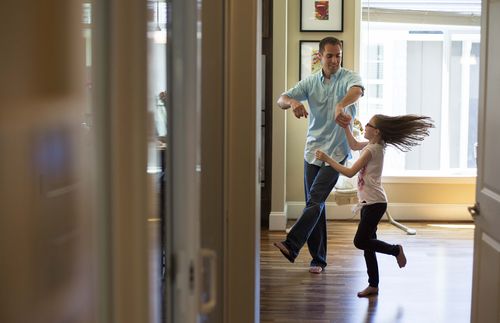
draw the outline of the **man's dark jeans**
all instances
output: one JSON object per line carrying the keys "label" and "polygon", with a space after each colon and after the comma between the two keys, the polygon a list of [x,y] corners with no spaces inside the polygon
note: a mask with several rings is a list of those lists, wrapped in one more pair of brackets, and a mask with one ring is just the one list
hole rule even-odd
{"label": "man's dark jeans", "polygon": [[[336,170],[329,166],[325,165],[320,167],[304,161],[304,181],[306,205],[300,217],[290,231],[284,244],[288,247],[292,257],[295,258],[307,240],[309,251],[312,257],[311,266],[319,266],[323,268],[327,265],[326,259],[327,249],[327,242],[326,219],[325,201],[337,182],[339,174]],[[341,163],[345,163],[345,158]]]}

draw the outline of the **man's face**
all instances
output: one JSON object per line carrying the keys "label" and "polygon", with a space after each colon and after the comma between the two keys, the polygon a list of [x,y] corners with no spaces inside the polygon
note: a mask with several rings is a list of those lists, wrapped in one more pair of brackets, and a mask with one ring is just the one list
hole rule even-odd
{"label": "man's face", "polygon": [[342,50],[340,45],[336,45],[326,44],[325,48],[323,53],[319,53],[323,69],[323,70],[331,75],[335,74],[341,66],[342,56]]}

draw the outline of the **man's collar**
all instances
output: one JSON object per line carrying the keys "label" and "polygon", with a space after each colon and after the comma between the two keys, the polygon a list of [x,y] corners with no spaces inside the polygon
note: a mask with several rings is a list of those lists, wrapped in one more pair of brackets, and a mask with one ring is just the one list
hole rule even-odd
{"label": "man's collar", "polygon": [[[330,81],[337,78],[340,72],[343,68],[344,67],[339,67],[339,68],[336,73],[330,76]],[[325,70],[321,69],[320,78],[321,82],[324,82],[325,80],[325,76],[324,71]]]}

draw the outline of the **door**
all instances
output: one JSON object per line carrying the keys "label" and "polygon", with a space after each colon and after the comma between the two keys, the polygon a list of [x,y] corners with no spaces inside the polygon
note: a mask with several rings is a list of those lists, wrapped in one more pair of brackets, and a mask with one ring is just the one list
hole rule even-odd
{"label": "door", "polygon": [[20,323],[25,322],[102,322],[109,321],[102,306],[106,307],[106,285],[99,285],[100,273],[106,265],[98,260],[107,246],[100,243],[99,230],[106,230],[106,223],[97,217],[93,201],[95,173],[92,168],[95,151],[92,147],[92,131],[87,115],[89,101],[86,82],[88,67],[84,46],[88,37],[88,18],[82,23],[82,3],[78,1],[32,1],[22,2],[3,1],[0,5],[1,37],[4,41],[0,57],[0,227],[0,322]]}
{"label": "door", "polygon": [[200,265],[200,142],[200,43],[203,35],[199,31],[201,2],[194,0],[183,1],[175,0],[148,0],[146,5],[148,14],[147,33],[147,96],[149,121],[148,142],[148,170],[150,202],[148,218],[150,249],[152,243],[157,246],[150,251],[151,266],[150,270],[151,322],[196,322],[199,314],[199,276],[201,272]]}
{"label": "door", "polygon": [[[163,183],[165,187],[164,197],[161,203],[164,213],[162,227],[166,266],[165,268],[163,317],[165,322],[182,322],[191,323],[204,321],[216,305],[215,252],[211,248],[203,248],[201,228],[204,223],[201,212],[201,184],[210,168],[202,157],[202,107],[207,107],[207,103],[202,98],[202,72],[205,67],[202,51],[206,28],[201,20],[205,17],[202,10],[203,0],[168,0],[155,2],[160,10],[157,19],[157,31],[164,30],[166,35],[159,39],[154,37],[156,44],[149,44],[149,71],[157,74],[155,83],[150,76],[149,89],[153,96],[158,95],[164,85],[166,92],[163,96],[166,114],[165,149],[163,156],[165,166]],[[212,217],[213,228],[221,230],[221,223]],[[214,199],[221,198],[220,194],[215,193]],[[218,80],[209,80],[216,85]],[[211,3],[214,8],[223,9]]]}
{"label": "door", "polygon": [[199,287],[198,278],[201,270],[199,252],[200,248],[199,185],[201,168],[200,159],[200,55],[202,35],[199,29],[201,25],[200,17],[201,1],[191,0],[173,0],[166,3],[172,11],[167,14],[168,23],[167,28],[172,28],[167,33],[167,86],[170,96],[167,102],[168,127],[167,144],[167,172],[166,181],[167,201],[166,214],[167,220],[165,229],[167,237],[167,283],[171,282],[166,291],[167,305],[167,322],[196,322],[199,314]]}
{"label": "door", "polygon": [[[196,322],[215,307],[214,252],[202,249],[200,239],[200,188],[201,174],[205,169],[201,159],[201,77],[202,69],[201,46],[204,35],[202,28],[202,0],[127,0],[112,3],[113,39],[111,51],[112,73],[111,78],[113,107],[110,118],[113,142],[111,159],[114,179],[111,184],[113,220],[112,227],[116,233],[113,240],[114,310],[115,322]],[[145,290],[145,282],[149,284]]]}
{"label": "door", "polygon": [[483,0],[482,7],[481,51],[480,81],[479,128],[478,165],[478,170],[475,207],[470,210],[476,225],[474,241],[474,252],[472,306],[471,321],[479,323],[500,322],[500,310],[498,306],[500,302],[500,172],[498,172],[498,161],[500,157],[500,147],[497,140],[499,127],[500,113],[500,62],[498,58],[500,54],[500,0]]}

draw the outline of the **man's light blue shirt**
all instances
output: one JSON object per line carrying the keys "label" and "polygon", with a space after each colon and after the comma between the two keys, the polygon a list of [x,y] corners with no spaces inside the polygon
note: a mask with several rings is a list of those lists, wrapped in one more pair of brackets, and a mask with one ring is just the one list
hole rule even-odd
{"label": "man's light blue shirt", "polygon": [[[335,160],[339,162],[343,160],[350,152],[344,129],[335,123],[335,107],[337,103],[343,99],[349,89],[354,86],[363,87],[360,76],[354,72],[340,67],[339,70],[330,78],[330,82],[326,82],[322,70],[303,79],[292,88],[282,94],[299,101],[307,101],[309,106],[308,125],[307,137],[304,154],[304,158],[308,163],[320,166],[324,163],[315,159],[314,153],[317,149],[321,149]],[[357,102],[345,108],[345,112],[355,118],[357,107]]]}

